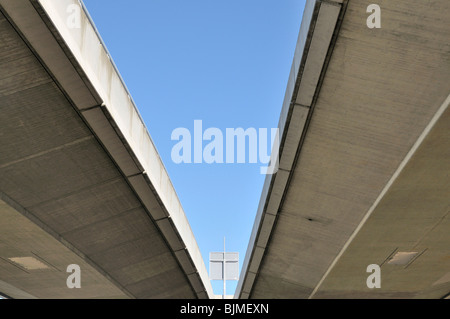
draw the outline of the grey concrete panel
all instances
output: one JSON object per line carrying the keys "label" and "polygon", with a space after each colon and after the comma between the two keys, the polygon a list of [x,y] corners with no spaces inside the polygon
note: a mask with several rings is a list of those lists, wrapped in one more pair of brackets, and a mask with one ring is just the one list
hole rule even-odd
{"label": "grey concrete panel", "polygon": [[116,216],[125,211],[140,208],[141,204],[132,193],[129,187],[123,180],[118,178],[118,179],[109,180],[92,188],[84,189],[76,193],[72,193],[65,197],[61,197],[52,201],[47,201],[41,204],[29,208],[39,219],[45,219],[49,226],[63,233],[71,231],[103,220]]}
{"label": "grey concrete panel", "polygon": [[[102,103],[98,96],[93,94],[91,90],[87,88],[85,82],[76,71],[75,67],[67,57],[63,47],[61,47],[56,38],[49,33],[41,31],[49,28],[46,23],[37,12],[37,10],[42,11],[42,8],[35,8],[31,1],[1,0],[0,5],[7,11],[11,18],[24,35],[31,47],[40,52],[41,58],[52,61],[52,66],[51,71],[59,83],[60,82],[74,103],[81,108],[91,107]],[[66,15],[67,4],[63,11]],[[58,1],[55,3],[62,3],[62,1]]]}
{"label": "grey concrete panel", "polygon": [[[2,218],[0,225],[0,272],[2,280],[0,282],[0,291],[14,298],[32,298],[36,297],[45,298],[128,298],[128,296],[79,256],[58,241],[24,216],[25,211],[22,207],[20,212],[12,207],[9,202],[0,199],[0,210]],[[46,264],[49,268],[40,270],[26,270],[15,265],[8,260],[15,257],[32,257]],[[68,289],[66,285],[68,274],[65,268],[71,264],[79,264],[81,271],[81,279],[82,289]],[[1,197],[6,200],[4,196]]]}
{"label": "grey concrete panel", "polygon": [[92,223],[88,225],[63,234],[64,238],[75,245],[78,249],[89,255],[94,254],[132,240],[140,238],[149,233],[157,232],[157,230],[142,208],[134,209],[95,223]]}
{"label": "grey concrete panel", "polygon": [[265,214],[263,218],[262,224],[260,228],[260,231],[257,242],[257,246],[262,247],[266,247],[270,235],[275,221],[276,216],[274,215],[269,214]]}
{"label": "grey concrete panel", "polygon": [[184,275],[180,273],[177,269],[172,269],[159,276],[150,277],[141,281],[127,286],[126,288],[134,294],[142,296],[142,298],[154,298],[158,299],[173,298],[181,299],[188,298],[188,299],[192,298],[192,291],[190,286],[186,286]]}
{"label": "grey concrete panel", "polygon": [[296,86],[298,86],[298,79],[299,73],[302,69],[302,62],[304,66],[311,39],[311,25],[315,23],[316,16],[320,6],[320,1],[312,0],[306,1],[298,37],[290,72],[284,99],[281,110],[278,125],[281,135],[285,130],[285,126],[288,122],[289,111],[292,109],[293,103],[292,99],[294,95]]}
{"label": "grey concrete panel", "polygon": [[[69,5],[80,5],[77,0],[66,0],[54,1],[40,0],[33,3],[37,10],[50,27],[51,34],[55,37],[74,67],[73,81],[67,81],[70,72],[68,68],[61,71],[64,67],[59,60],[54,63],[48,55],[49,50],[36,46],[37,52],[57,79],[67,90],[75,105],[80,110],[87,110],[88,106],[82,100],[86,88],[90,90],[93,98],[97,101],[97,105],[101,104],[111,124],[128,150],[131,158],[140,170],[146,173],[149,179],[148,185],[157,196],[164,214],[169,215],[178,234],[201,276],[209,296],[213,295],[207,272],[196,242],[177,195],[135,104],[112,60],[84,6],[81,6],[81,28],[71,28],[67,26],[66,21],[67,16],[66,9]],[[107,146],[110,136],[106,136],[105,147],[112,147],[108,152],[117,162],[118,166],[124,169],[127,175],[128,169],[127,165],[131,163],[126,157],[126,152],[117,152],[116,145],[111,143]],[[9,0],[1,0],[7,5],[9,9],[14,8],[26,11],[27,8],[16,8]],[[35,32],[27,29],[27,36],[33,37],[35,41],[39,39]],[[99,137],[104,134],[102,129],[106,127],[100,124],[100,133],[94,132]],[[78,88],[79,83],[78,78],[82,78],[85,88]],[[22,28],[29,28],[26,22],[22,21]],[[146,207],[147,211],[151,214],[156,211]],[[63,76],[65,81],[60,81],[59,76]],[[141,200],[146,205],[144,201],[148,196],[144,196]],[[95,123],[91,123],[91,128],[95,129]]]}
{"label": "grey concrete panel", "polygon": [[242,291],[250,293],[252,289],[256,276],[256,274],[251,272],[247,272],[246,275],[246,279],[242,287]]}
{"label": "grey concrete panel", "polygon": [[[135,264],[162,254],[167,253],[167,247],[159,234],[155,232],[156,233],[148,234],[146,236],[119,244],[113,247],[91,255],[92,259],[97,261],[103,265],[105,271],[110,272],[121,269],[127,266]],[[126,256],[126,258],[118,258],[118,256]]]}
{"label": "grey concrete panel", "polygon": [[252,291],[251,298],[258,299],[278,299],[282,296],[288,296],[292,299],[306,299],[310,294],[312,290],[311,288],[302,286],[296,283],[290,282],[285,279],[281,279],[277,276],[272,275],[268,274],[260,274],[258,277],[258,284],[262,288]]}
{"label": "grey concrete panel", "polygon": [[297,95],[296,103],[306,106],[311,106],[319,79],[333,34],[339,14],[342,6],[325,2],[321,2],[320,9],[314,29],[314,33],[311,42],[308,53],[307,61],[304,68]]}
{"label": "grey concrete panel", "polygon": [[[81,141],[90,135],[89,130],[83,125],[81,120],[68,102],[61,94],[53,83],[47,83],[6,95],[0,95],[0,109],[3,114],[0,118],[2,131],[10,133],[0,135],[0,142],[3,150],[0,154],[0,167],[5,167],[23,159],[36,156],[64,146],[64,145]],[[11,79],[16,83],[21,83],[21,76],[12,76]],[[35,134],[34,129],[39,129],[40,134]],[[30,71],[22,70],[25,75]],[[73,127],[69,132],[66,127]],[[34,60],[34,66],[38,61]],[[40,99],[43,95],[46,99]]]}
{"label": "grey concrete panel", "polygon": [[183,269],[186,274],[191,274],[195,272],[196,270],[192,262],[192,261],[185,250],[179,250],[181,251],[176,251],[175,254]]}
{"label": "grey concrete panel", "polygon": [[141,171],[133,160],[125,146],[111,124],[101,107],[87,110],[82,112],[83,116],[87,122],[101,141],[119,167],[126,176],[129,176],[141,173]]}
{"label": "grey concrete panel", "polygon": [[[7,152],[1,153],[0,172],[0,190],[20,206],[23,214],[2,220],[0,226],[5,237],[0,242],[0,275],[5,283],[1,285],[1,291],[14,297],[101,298],[155,297],[162,296],[169,298],[196,298],[193,288],[175,256],[139,199],[113,160],[117,159],[127,173],[134,173],[132,162],[125,158],[126,153],[109,121],[95,112],[85,112],[92,124],[89,128],[61,90],[52,80],[43,67],[7,21],[1,16],[1,38],[6,40],[2,45],[0,64],[5,65],[5,72],[0,73],[0,107],[2,111],[0,138]],[[40,273],[35,276],[7,260],[11,258],[31,255],[48,263],[50,271],[58,275]],[[72,291],[66,287],[65,267],[71,263],[79,264],[83,271],[83,283],[92,288]],[[128,291],[128,286],[139,285],[139,289]],[[9,208],[0,207],[3,217]],[[158,284],[158,293],[149,292],[156,289],[151,284]],[[99,134],[95,136],[90,132],[94,127]],[[37,82],[22,82],[26,77]],[[21,1],[8,4],[20,6]],[[9,45],[8,50],[3,51],[4,44]],[[104,151],[107,145],[112,152]],[[84,272],[85,266],[92,270]],[[102,138],[100,144],[96,138]]]}
{"label": "grey concrete panel", "polygon": [[[253,262],[247,270],[256,274],[258,271],[259,265],[263,257],[264,252],[265,252],[264,248],[259,247],[255,247],[253,254]],[[268,216],[270,215],[265,215]]]}
{"label": "grey concrete panel", "polygon": [[[315,294],[313,298],[326,298],[338,296],[346,298],[441,298],[450,291],[449,261],[447,257],[450,253],[450,221],[449,217],[450,197],[450,179],[447,173],[450,169],[450,132],[448,128],[450,124],[450,107],[445,112],[400,174],[333,268]],[[381,265],[381,289],[369,289],[365,284],[368,275],[364,268],[373,263]],[[412,261],[405,265],[390,264],[389,261],[395,252],[418,252]]]}
{"label": "grey concrete panel", "polygon": [[159,220],[167,217],[167,213],[163,210],[155,195],[151,189],[150,190],[149,182],[147,182],[146,177],[144,174],[128,177],[128,180],[133,188],[149,211],[150,215],[152,216],[154,220]]}
{"label": "grey concrete panel", "polygon": [[200,292],[204,290],[204,288],[200,277],[197,272],[192,274],[188,275],[189,280],[191,283],[191,284],[196,292]]}
{"label": "grey concrete panel", "polygon": [[[317,52],[310,53],[311,42],[322,3],[321,1],[310,0],[306,2],[293,62],[290,73],[284,101],[282,107],[278,127],[280,131],[281,145],[280,144],[281,168],[276,175],[267,177],[265,181],[261,198],[258,210],[243,266],[243,269],[259,267],[260,266],[252,261],[253,250],[260,234],[268,238],[272,230],[268,229],[260,230],[261,226],[268,227],[261,223],[264,214],[269,213],[275,215],[278,213],[280,204],[286,187],[292,166],[299,144],[301,138],[304,134],[304,129],[309,111],[308,112],[309,105],[296,105],[295,102],[299,84],[301,80],[310,81],[311,74],[317,72],[317,68],[311,68],[315,71],[302,77],[307,61],[308,54],[312,57],[316,57]],[[247,280],[244,270],[244,274],[238,284],[236,291],[236,298],[241,294],[243,286]],[[323,10],[336,13],[340,6],[333,3],[326,3]],[[331,36],[326,34],[333,31],[331,28],[319,29],[318,33],[321,38],[331,38]],[[334,25],[333,19],[323,22],[328,25]],[[321,47],[328,49],[327,44]],[[328,8],[329,5],[336,6],[332,8]],[[262,243],[268,240],[263,238]],[[324,21],[324,17],[320,20]]]}
{"label": "grey concrete panel", "polygon": [[304,106],[300,105],[294,105],[292,108],[292,115],[289,124],[289,128],[287,129],[286,140],[280,157],[279,168],[285,170],[289,170],[292,168],[297,150],[299,146],[300,140],[303,134],[309,112],[310,109]]}
{"label": "grey concrete panel", "polygon": [[[171,278],[165,274],[170,271],[177,271],[179,268],[171,252],[167,251],[161,254],[156,255],[142,261],[129,264],[119,269],[111,271],[111,274],[126,286],[132,285],[148,278],[158,277],[167,281],[164,285],[170,285]],[[152,243],[146,242],[147,246]],[[181,278],[179,282],[182,282]]]}
{"label": "grey concrete panel", "polygon": [[[421,1],[400,1],[385,3],[382,7],[382,28],[376,31],[365,26],[369,1],[349,1],[332,53],[322,60],[328,63],[310,122],[280,207],[277,220],[253,286],[247,283],[245,273],[238,285],[238,291],[252,298],[270,298],[347,297],[368,297],[365,267],[371,263],[383,263],[396,248],[406,251],[417,249],[420,256],[408,268],[386,270],[388,278],[392,283],[384,290],[374,293],[372,297],[440,297],[447,285],[438,281],[446,276],[438,259],[447,253],[442,247],[449,239],[446,219],[449,189],[448,176],[439,169],[446,170],[445,154],[433,154],[447,148],[445,141],[424,142],[430,157],[408,157],[410,152],[439,113],[450,91],[450,64],[443,62],[448,61],[450,26],[445,20],[450,4],[446,1],[435,1],[432,7]],[[421,178],[421,183],[400,175],[392,186],[390,182],[405,161],[415,167],[416,178]],[[316,57],[328,50],[327,42],[319,40],[316,46],[311,45],[309,55]],[[251,244],[261,231],[261,218],[258,212],[249,248],[252,252],[259,248]],[[385,187],[395,187],[396,183],[404,184],[405,190],[384,193]],[[253,254],[247,252],[243,270],[256,267],[246,260]],[[279,120],[289,122],[292,112],[284,111]],[[318,19],[313,31],[325,26]],[[299,98],[312,98],[300,90]],[[449,129],[436,135],[444,139]],[[427,269],[428,273],[421,280],[417,277]],[[357,230],[365,234],[352,238]],[[303,59],[295,56],[294,65]],[[368,211],[372,213],[369,220],[365,221]],[[434,219],[428,211],[438,214]],[[420,165],[430,165],[422,171]],[[388,269],[388,264],[384,264],[381,270]],[[268,199],[272,196],[269,188]]]}
{"label": "grey concrete panel", "polygon": [[275,215],[278,213],[279,208],[287,182],[289,175],[289,171],[279,170],[274,176],[274,183],[271,192],[271,196],[268,200],[266,211],[267,213]]}
{"label": "grey concrete panel", "polygon": [[177,232],[176,232],[170,219],[167,218],[156,221],[156,223],[161,231],[164,235],[173,251],[176,251],[181,250],[186,248],[183,244]]}
{"label": "grey concrete panel", "polygon": [[79,191],[118,177],[120,176],[114,165],[93,138],[82,142],[68,146],[53,152],[50,152],[32,159],[15,163],[2,169],[0,184],[0,188],[10,196],[26,207],[32,206],[50,200],[54,200],[66,196],[75,191]]}

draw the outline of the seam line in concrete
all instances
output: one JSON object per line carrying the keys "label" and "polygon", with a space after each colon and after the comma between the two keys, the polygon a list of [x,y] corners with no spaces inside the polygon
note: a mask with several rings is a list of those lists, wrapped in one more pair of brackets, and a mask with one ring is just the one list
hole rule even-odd
{"label": "seam line in concrete", "polygon": [[339,253],[335,258],[311,294],[307,299],[312,299],[326,278],[342,256],[344,254],[348,247],[359,232],[380,202],[406,166],[412,157],[420,147],[422,143],[431,131],[444,112],[450,104],[450,94],[449,94],[430,121],[414,144],[381,192],[377,198],[347,241]]}
{"label": "seam line in concrete", "polygon": [[85,137],[84,137],[65,144],[33,154],[14,161],[6,163],[2,165],[0,165],[0,169],[2,169],[15,164],[32,159],[57,151],[58,151],[67,147],[79,144],[89,140],[94,139],[94,136],[90,135]]}

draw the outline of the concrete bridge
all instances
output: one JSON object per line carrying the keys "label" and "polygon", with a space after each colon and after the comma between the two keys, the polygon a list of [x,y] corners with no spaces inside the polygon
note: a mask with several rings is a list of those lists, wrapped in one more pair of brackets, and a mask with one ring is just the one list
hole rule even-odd
{"label": "concrete bridge", "polygon": [[[266,178],[235,298],[445,298],[450,292],[450,109],[450,25],[448,21],[449,0],[380,0],[381,28],[369,28],[367,24],[369,0],[307,0],[279,122],[281,141],[279,171]],[[0,0],[0,293],[13,298],[214,298],[205,265],[177,195],[136,107],[89,16],[78,0]],[[83,289],[67,289],[67,266],[80,265]],[[368,288],[368,265],[380,266],[381,288]],[[67,23],[68,6],[80,7],[80,26]]]}
{"label": "concrete bridge", "polygon": [[[0,292],[13,298],[206,298],[213,296],[206,268],[180,202],[137,109],[87,13],[76,0],[40,1],[18,0],[0,0],[0,234]],[[73,264],[81,266],[82,289],[67,289],[67,266]],[[80,25],[74,27],[67,23],[67,9],[70,5],[80,8]]]}
{"label": "concrete bridge", "polygon": [[[445,0],[428,1],[414,0],[378,1],[381,11],[381,28],[368,28],[367,19],[372,11],[366,9],[375,1],[357,0],[329,0],[325,1],[307,1],[279,124],[282,135],[279,172],[266,180],[235,298],[443,298],[450,293],[450,99],[450,27],[448,20],[450,2]],[[381,288],[368,288],[366,281],[371,274],[366,268],[372,264],[380,266]]]}

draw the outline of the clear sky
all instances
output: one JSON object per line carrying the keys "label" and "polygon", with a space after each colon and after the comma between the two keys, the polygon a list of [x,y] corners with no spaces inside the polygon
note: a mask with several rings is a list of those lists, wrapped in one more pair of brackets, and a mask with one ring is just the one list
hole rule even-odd
{"label": "clear sky", "polygon": [[[162,159],[182,204],[208,270],[209,266],[209,252],[223,250],[223,238],[226,237],[226,250],[240,253],[240,268],[243,262],[258,205],[265,176],[260,174],[260,164],[216,164],[175,164],[171,157],[172,147],[178,142],[171,140],[172,131],[181,126],[193,132],[194,120],[202,120],[204,129],[215,126],[225,132],[226,128],[273,128],[277,127],[304,7],[305,0],[83,0],[134,100]],[[222,294],[222,282],[212,282],[215,294]],[[233,294],[237,283],[229,281],[227,285],[227,294]]]}

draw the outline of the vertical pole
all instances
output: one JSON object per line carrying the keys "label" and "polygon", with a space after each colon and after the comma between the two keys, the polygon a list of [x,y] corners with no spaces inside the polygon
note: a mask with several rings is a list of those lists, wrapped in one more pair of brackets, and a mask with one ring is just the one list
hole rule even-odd
{"label": "vertical pole", "polygon": [[226,273],[225,268],[226,264],[225,251],[225,236],[224,239],[224,246],[223,263],[223,299],[225,299],[226,293]]}

